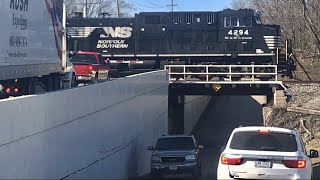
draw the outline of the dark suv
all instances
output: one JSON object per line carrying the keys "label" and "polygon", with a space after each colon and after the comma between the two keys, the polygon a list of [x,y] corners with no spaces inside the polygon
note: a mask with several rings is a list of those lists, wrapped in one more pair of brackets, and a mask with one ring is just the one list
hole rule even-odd
{"label": "dark suv", "polygon": [[203,145],[198,145],[194,137],[195,136],[179,135],[173,136],[163,136],[159,138],[157,142],[155,147],[151,146],[147,148],[153,151],[151,161],[151,174],[153,179],[157,179],[162,178],[163,174],[192,174],[193,179],[197,179],[201,174],[201,165],[199,155],[199,150],[203,148]]}

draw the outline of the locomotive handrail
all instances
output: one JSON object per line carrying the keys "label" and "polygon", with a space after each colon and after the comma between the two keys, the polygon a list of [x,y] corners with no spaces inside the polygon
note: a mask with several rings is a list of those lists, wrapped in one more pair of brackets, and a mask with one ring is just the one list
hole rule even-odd
{"label": "locomotive handrail", "polygon": [[276,83],[279,82],[277,77],[278,73],[277,65],[166,65],[165,68],[168,74],[169,82],[177,82],[200,83],[219,83],[226,82],[224,83],[236,82],[239,84],[253,83],[256,84],[266,84],[271,81]]}

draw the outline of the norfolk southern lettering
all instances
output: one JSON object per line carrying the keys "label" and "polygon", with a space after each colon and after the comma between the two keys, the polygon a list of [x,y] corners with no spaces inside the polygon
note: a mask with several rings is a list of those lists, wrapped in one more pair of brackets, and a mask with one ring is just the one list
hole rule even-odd
{"label": "norfolk southern lettering", "polygon": [[10,9],[18,10],[23,11],[28,11],[28,1],[30,0],[11,0],[10,3]]}

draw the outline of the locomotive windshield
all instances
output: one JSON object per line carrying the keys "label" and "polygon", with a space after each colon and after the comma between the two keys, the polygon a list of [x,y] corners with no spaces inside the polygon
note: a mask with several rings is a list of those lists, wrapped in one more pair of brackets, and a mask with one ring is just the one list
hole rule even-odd
{"label": "locomotive windshield", "polygon": [[252,25],[252,17],[225,17],[225,27],[251,27]]}
{"label": "locomotive windshield", "polygon": [[261,14],[259,12],[255,12],[255,16],[254,14],[255,18],[256,24],[262,24],[261,18]]}

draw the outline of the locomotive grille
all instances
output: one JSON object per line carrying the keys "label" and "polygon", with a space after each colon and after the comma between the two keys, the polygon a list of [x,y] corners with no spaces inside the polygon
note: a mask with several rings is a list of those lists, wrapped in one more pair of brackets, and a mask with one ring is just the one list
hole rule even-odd
{"label": "locomotive grille", "polygon": [[264,36],[265,41],[269,49],[273,49],[280,48],[281,46],[281,37],[279,36]]}

